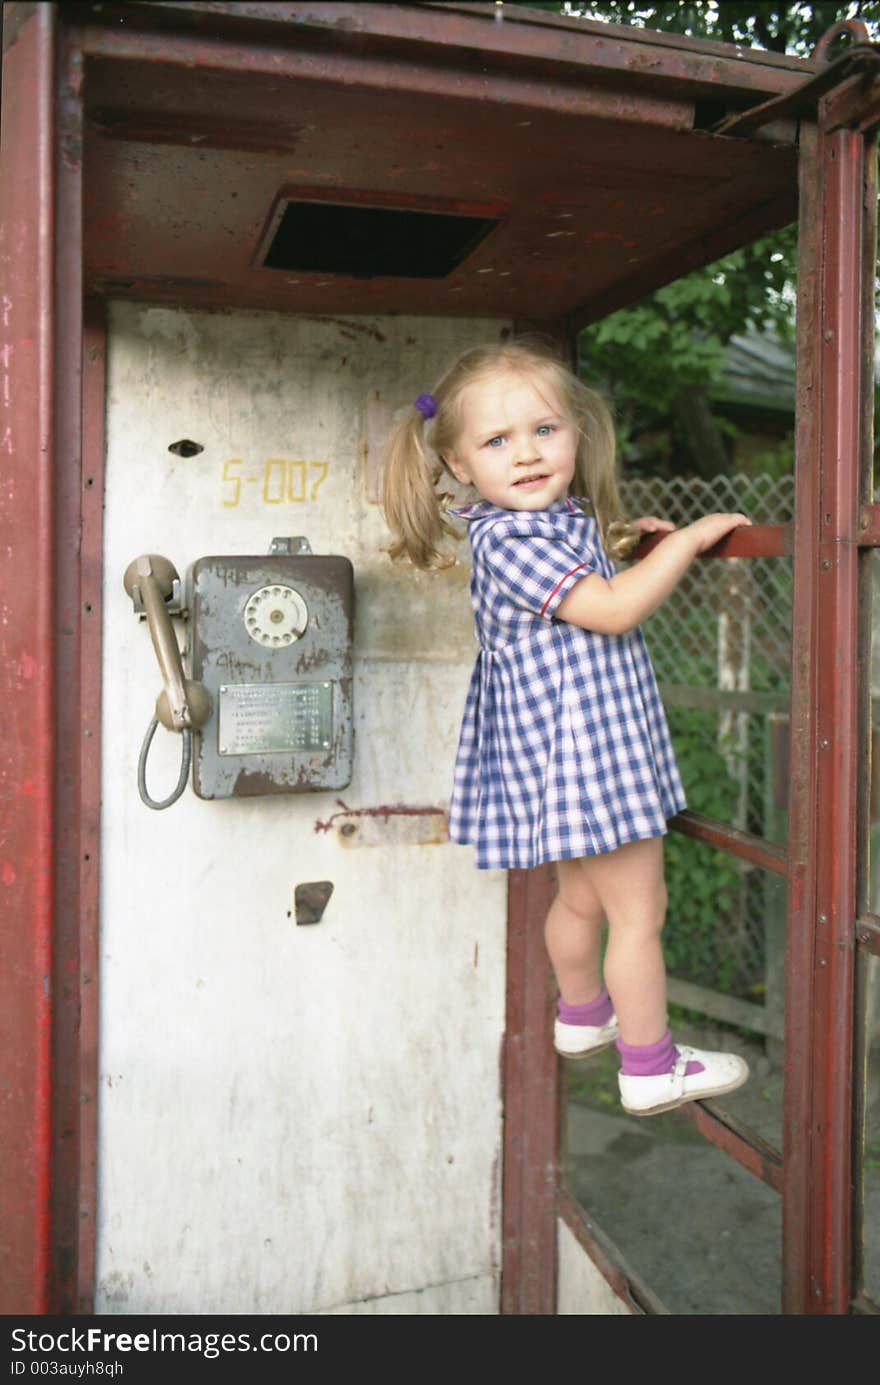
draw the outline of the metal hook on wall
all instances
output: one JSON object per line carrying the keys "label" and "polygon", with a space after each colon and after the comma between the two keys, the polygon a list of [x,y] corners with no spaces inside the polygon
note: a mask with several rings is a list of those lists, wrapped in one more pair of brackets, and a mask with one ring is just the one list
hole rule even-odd
{"label": "metal hook on wall", "polygon": [[834,24],[820,37],[811,55],[818,68],[824,68],[833,61],[832,50],[837,40],[845,34],[849,34],[853,37],[848,47],[871,43],[869,32],[864,22],[857,19],[844,19]]}

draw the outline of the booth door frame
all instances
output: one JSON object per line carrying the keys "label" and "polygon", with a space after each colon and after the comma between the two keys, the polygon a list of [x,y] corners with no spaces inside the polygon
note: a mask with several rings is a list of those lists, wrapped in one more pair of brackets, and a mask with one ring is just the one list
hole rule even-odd
{"label": "booth door frame", "polygon": [[[670,826],[787,878],[785,1069],[782,1152],[777,1151],[719,1110],[696,1103],[684,1109],[701,1134],[782,1195],[782,1312],[788,1314],[878,1313],[863,1285],[863,1170],[867,1028],[865,980],[869,959],[880,954],[880,917],[870,911],[869,884],[871,716],[870,683],[871,597],[868,552],[880,543],[880,506],[873,502],[874,293],[877,247],[876,129],[880,111],[877,95],[849,83],[820,100],[816,124],[802,122],[800,140],[795,515],[780,549],[770,534],[742,532],[725,544],[728,556],[793,556],[793,586],[788,829],[787,849],[686,812]],[[560,1214],[634,1311],[658,1311],[648,1289],[623,1272],[595,1226],[568,1191],[561,1171]]]}
{"label": "booth door frame", "polygon": [[[8,593],[6,720],[11,731],[1,763],[16,804],[4,845],[5,1047],[9,1068],[0,1141],[5,1167],[5,1312],[90,1312],[93,1306],[96,1157],[98,862],[100,787],[101,472],[103,463],[104,337],[101,309],[83,304],[81,53],[52,5],[18,4],[4,10],[2,303],[4,322],[0,441],[15,500],[14,544],[0,554]],[[786,1031],[788,1067],[784,1120],[784,1305],[787,1313],[848,1313],[861,1293],[853,1238],[852,1159],[860,1138],[860,1096],[852,1081],[862,1042],[854,1003],[855,953],[877,955],[880,920],[868,912],[866,776],[869,716],[866,691],[867,567],[858,556],[880,542],[880,510],[870,493],[874,206],[872,112],[832,91],[822,99],[817,127],[802,130],[797,495],[792,540],[795,569]],[[565,1098],[552,1045],[552,997],[540,926],[553,893],[552,870],[510,874],[508,1020],[504,1062],[505,1146],[501,1312],[555,1312],[557,1225],[563,1214],[618,1293],[639,1310],[640,1298],[568,1198],[560,1173],[558,1124]]]}

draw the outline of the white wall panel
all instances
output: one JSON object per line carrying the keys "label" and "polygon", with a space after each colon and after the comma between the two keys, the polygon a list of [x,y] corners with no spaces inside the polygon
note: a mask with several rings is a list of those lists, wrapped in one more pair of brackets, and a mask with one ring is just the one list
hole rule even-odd
{"label": "white wall panel", "polygon": [[558,1262],[557,1311],[560,1315],[633,1315],[632,1310],[618,1297],[594,1263],[581,1247],[573,1233],[563,1221],[559,1220],[557,1243]]}
{"label": "white wall panel", "polygon": [[[446,806],[461,708],[474,649],[464,566],[433,577],[394,571],[380,549],[387,538],[368,480],[376,458],[362,444],[366,403],[391,409],[428,388],[455,350],[500,332],[497,324],[393,319],[338,321],[240,313],[202,313],[117,304],[110,314],[105,541],[98,1287],[96,1312],[497,1312],[501,1130],[499,1051],[503,1032],[506,876],[475,871],[469,849],[413,842],[400,815],[372,817],[360,847],[323,828],[342,807]],[[181,575],[201,555],[266,553],[273,536],[307,534],[314,552],[340,553],[353,560],[357,592],[354,779],[340,792],[203,803],[190,792],[164,813],[144,808],[136,790],[136,761],[161,681],[149,640],[121,586],[127,562],[148,550],[171,558]],[[147,773],[153,797],[163,797],[176,778],[180,744],[160,727]],[[332,880],[335,890],[320,924],[297,927],[292,910],[297,883]],[[167,451],[184,436],[205,449],[187,460]]]}

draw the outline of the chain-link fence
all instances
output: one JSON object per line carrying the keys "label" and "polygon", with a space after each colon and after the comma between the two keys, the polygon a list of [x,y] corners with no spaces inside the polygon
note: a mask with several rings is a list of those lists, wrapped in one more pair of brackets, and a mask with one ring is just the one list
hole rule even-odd
{"label": "chain-link fence", "polygon": [[[690,809],[782,844],[785,840],[791,617],[791,560],[777,559],[698,560],[644,627],[668,716]],[[670,974],[670,998],[716,1018],[737,1021],[772,1036],[781,1036],[785,898],[782,879],[674,832],[667,838],[665,853],[670,900],[664,942]],[[624,508],[629,515],[655,514],[682,526],[711,511],[743,511],[756,523],[786,523],[793,517],[794,477],[737,475],[709,479],[655,478],[624,481],[620,487]]]}

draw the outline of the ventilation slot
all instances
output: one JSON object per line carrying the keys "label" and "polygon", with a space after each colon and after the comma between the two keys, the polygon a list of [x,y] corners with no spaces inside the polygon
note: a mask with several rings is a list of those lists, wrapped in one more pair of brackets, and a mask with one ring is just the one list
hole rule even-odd
{"label": "ventilation slot", "polygon": [[290,201],[286,206],[263,263],[269,268],[287,271],[312,272],[360,277],[393,277],[435,279],[444,278],[476,248],[499,222],[490,218],[408,210]]}

